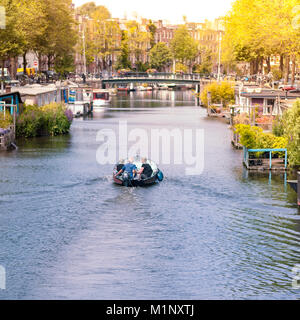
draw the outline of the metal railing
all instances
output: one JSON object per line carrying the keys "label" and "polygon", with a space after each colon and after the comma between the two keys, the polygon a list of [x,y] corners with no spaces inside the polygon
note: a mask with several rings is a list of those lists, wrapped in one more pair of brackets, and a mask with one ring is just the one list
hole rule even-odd
{"label": "metal railing", "polygon": [[199,81],[203,79],[203,75],[194,73],[193,74],[179,73],[174,74],[172,73],[152,73],[132,72],[127,72],[129,73],[120,74],[116,76],[112,76],[100,79],[103,80],[111,80],[124,79],[143,78],[152,79],[150,78],[159,79],[163,79],[172,80],[170,79],[179,80],[197,80]]}
{"label": "metal railing", "polygon": [[13,104],[6,104],[5,102],[1,101],[0,102],[0,112],[3,113],[4,117],[4,121],[6,119],[6,115],[9,114],[13,116],[13,123],[10,127],[10,128],[13,132],[14,139],[15,139],[16,127],[16,118],[17,110],[18,106]]}
{"label": "metal railing", "polygon": [[[249,162],[254,162],[258,165],[256,162],[260,162],[261,164],[260,163],[261,166],[267,163],[268,161],[268,166],[269,170],[272,170],[273,166],[273,162],[278,162],[278,159],[284,166],[285,171],[287,169],[288,161],[287,149],[286,148],[272,149],[248,149],[244,147],[244,155],[243,159],[244,163],[248,169],[252,167],[251,163]],[[265,159],[257,158],[250,159],[249,154],[250,153],[269,153],[269,159]],[[282,152],[286,155],[284,157],[284,161],[283,163],[283,158],[275,159],[274,160],[272,156],[274,152]]]}

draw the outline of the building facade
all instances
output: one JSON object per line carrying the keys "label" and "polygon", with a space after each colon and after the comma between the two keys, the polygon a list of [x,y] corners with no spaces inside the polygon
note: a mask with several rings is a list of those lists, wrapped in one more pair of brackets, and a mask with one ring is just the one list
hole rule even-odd
{"label": "building facade", "polygon": [[[99,36],[99,27],[92,19],[76,14],[75,17],[77,24],[79,35],[79,43],[76,49],[75,59],[76,73],[84,73],[84,60],[86,59],[86,71],[89,73],[101,73],[99,72],[114,73],[118,59],[121,53],[121,48],[122,34],[126,33],[128,41],[129,58],[132,68],[136,69],[139,63],[145,64],[149,62],[149,54],[151,47],[151,37],[148,26],[151,20],[142,18],[138,18],[132,20],[117,18],[109,19],[105,21],[105,25],[109,24],[114,26],[111,30],[110,39],[114,39],[114,43],[109,43],[109,48],[103,51],[103,47],[108,44],[103,41],[102,48],[89,48],[88,43],[101,43]],[[220,49],[220,40],[224,30],[220,18],[212,22],[208,21],[201,23],[185,23],[188,29],[191,37],[198,43],[198,49],[199,53],[194,64],[201,64],[203,60],[204,55],[210,54],[213,60],[212,63],[215,72],[217,70],[218,58],[218,53]],[[155,44],[161,42],[166,43],[169,47],[177,29],[180,25],[170,24],[162,20],[152,21],[156,28],[154,39]],[[170,66],[167,71],[172,71],[172,66]],[[86,58],[84,59],[84,50]],[[94,51],[92,55],[90,51]]]}

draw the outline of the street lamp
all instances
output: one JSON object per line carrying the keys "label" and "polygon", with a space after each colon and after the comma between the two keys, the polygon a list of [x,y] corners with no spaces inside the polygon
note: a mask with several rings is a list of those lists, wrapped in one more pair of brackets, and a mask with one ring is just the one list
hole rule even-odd
{"label": "street lamp", "polygon": [[[86,59],[86,50],[85,35],[85,22],[83,19],[83,25],[82,23],[83,28],[83,32],[82,36],[83,42],[83,50],[84,68],[83,72],[85,76],[87,72]],[[83,18],[88,19],[88,17],[86,16]]]}
{"label": "street lamp", "polygon": [[221,52],[222,48],[221,50],[222,42],[222,33],[220,30],[219,39],[219,53],[218,68],[218,82],[220,82],[221,70]]}

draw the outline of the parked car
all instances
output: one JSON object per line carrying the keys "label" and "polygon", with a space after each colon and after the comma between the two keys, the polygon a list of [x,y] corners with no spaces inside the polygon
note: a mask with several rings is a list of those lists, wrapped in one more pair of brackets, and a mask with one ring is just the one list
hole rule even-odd
{"label": "parked car", "polygon": [[5,77],[1,77],[0,79],[1,83],[3,81],[6,85],[15,86],[19,85],[19,81],[17,80],[10,79],[12,78],[9,76],[3,76]]}
{"label": "parked car", "polygon": [[289,84],[283,85],[285,84],[280,84],[278,87],[278,89],[282,89],[284,91],[288,91],[295,90],[298,88],[294,85]]}
{"label": "parked car", "polygon": [[29,76],[22,74],[24,73],[17,73],[17,76],[16,77],[19,82],[20,85],[23,86],[27,84],[32,84],[34,82],[32,78],[28,77]]}
{"label": "parked car", "polygon": [[57,75],[54,71],[50,70],[46,70],[48,71],[42,71],[42,72],[46,77],[47,81],[55,81],[59,79],[58,73]]}
{"label": "parked car", "polygon": [[300,93],[300,88],[298,88],[294,90],[291,90],[288,92],[293,93]]}

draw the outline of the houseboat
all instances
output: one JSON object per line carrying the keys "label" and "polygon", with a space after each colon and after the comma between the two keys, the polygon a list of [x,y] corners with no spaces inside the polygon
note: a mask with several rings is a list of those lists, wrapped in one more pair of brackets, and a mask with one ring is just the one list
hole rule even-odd
{"label": "houseboat", "polygon": [[261,88],[256,86],[250,86],[246,87],[242,86],[236,89],[235,94],[236,105],[237,105],[236,111],[248,113],[250,113],[253,107],[258,109],[258,114],[264,116],[272,116],[281,115],[285,109],[285,103],[289,101],[293,101],[300,97],[300,93],[294,92],[290,92],[281,90]]}
{"label": "houseboat", "polygon": [[93,112],[100,112],[104,111],[105,107],[106,106],[110,104],[111,100],[110,94],[109,90],[101,89],[97,89],[93,90]]}

